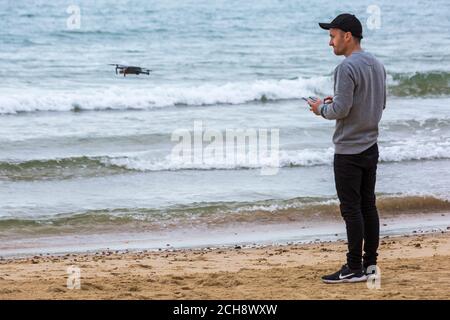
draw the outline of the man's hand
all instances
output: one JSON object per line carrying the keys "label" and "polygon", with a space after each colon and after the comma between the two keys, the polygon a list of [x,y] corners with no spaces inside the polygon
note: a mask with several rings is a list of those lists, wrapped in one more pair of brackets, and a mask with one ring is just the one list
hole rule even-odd
{"label": "man's hand", "polygon": [[318,98],[317,100],[308,99],[307,101],[310,107],[310,111],[314,112],[315,114],[320,116],[320,112],[319,107],[322,103],[322,100]]}

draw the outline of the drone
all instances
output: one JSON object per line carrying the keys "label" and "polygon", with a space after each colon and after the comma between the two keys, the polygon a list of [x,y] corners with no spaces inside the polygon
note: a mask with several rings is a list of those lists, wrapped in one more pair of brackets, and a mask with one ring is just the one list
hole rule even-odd
{"label": "drone", "polygon": [[135,66],[129,66],[117,64],[108,64],[116,67],[115,70],[116,74],[120,74],[119,73],[124,75],[124,77],[128,74],[133,74],[137,75],[141,74],[145,74],[149,75],[152,70]]}

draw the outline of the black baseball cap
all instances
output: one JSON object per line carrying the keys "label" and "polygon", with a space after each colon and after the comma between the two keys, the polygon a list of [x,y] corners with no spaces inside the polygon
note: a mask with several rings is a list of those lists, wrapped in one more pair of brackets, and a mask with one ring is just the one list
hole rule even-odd
{"label": "black baseball cap", "polygon": [[323,29],[328,30],[331,28],[336,28],[341,30],[345,32],[350,32],[353,36],[361,39],[363,38],[362,33],[362,27],[361,23],[356,16],[348,13],[344,13],[339,15],[330,23],[319,23],[319,26]]}

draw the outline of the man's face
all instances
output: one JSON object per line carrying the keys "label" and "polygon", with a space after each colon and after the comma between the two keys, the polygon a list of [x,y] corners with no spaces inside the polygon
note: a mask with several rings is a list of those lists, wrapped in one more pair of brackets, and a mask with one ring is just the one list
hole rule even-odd
{"label": "man's face", "polygon": [[329,45],[333,47],[333,50],[336,55],[343,55],[348,45],[349,41],[347,33],[339,29],[333,28],[332,27],[329,31],[330,37]]}

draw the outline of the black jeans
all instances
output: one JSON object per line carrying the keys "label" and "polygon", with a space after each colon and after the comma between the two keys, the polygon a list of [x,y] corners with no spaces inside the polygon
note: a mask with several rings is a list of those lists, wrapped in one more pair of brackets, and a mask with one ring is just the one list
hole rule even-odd
{"label": "black jeans", "polygon": [[[334,154],[334,167],[335,181],[337,193],[340,203],[340,210],[346,225],[348,244],[347,263],[350,269],[360,269],[362,260],[364,268],[370,265],[375,265],[377,261],[377,251],[379,243],[379,219],[377,210],[375,193],[376,173],[379,153],[378,152],[378,145],[375,144],[361,153],[352,155]],[[363,243],[364,241],[364,256],[362,256]]]}

